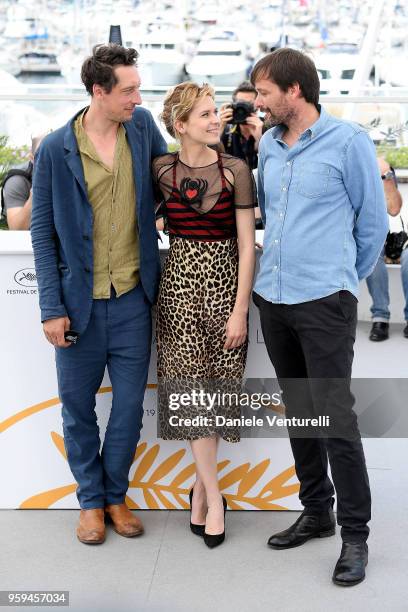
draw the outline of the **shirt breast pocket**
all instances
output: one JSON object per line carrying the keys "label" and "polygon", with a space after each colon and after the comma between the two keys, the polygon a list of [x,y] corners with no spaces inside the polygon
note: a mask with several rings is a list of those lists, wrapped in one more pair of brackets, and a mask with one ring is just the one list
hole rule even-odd
{"label": "shirt breast pocket", "polygon": [[329,181],[334,179],[333,173],[336,171],[329,164],[313,162],[302,162],[299,171],[297,186],[297,192],[301,195],[308,198],[317,198],[323,195],[328,191],[329,185]]}

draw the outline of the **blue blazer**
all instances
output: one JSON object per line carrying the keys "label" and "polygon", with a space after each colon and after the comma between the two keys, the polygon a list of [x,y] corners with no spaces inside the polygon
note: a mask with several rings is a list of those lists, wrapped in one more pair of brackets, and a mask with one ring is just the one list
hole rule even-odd
{"label": "blue blazer", "polygon": [[[77,113],[66,125],[50,134],[42,142],[34,161],[31,234],[38,285],[42,321],[65,316],[70,317],[71,329],[83,334],[89,321],[93,297],[93,211],[88,199],[81,159],[73,127]],[[136,192],[136,206],[139,231],[140,255],[140,279],[147,298],[152,304],[156,301],[160,272],[160,263],[155,220],[155,210],[151,170],[151,159],[167,152],[167,146],[149,111],[141,107],[136,107],[131,120],[124,123],[131,151]]]}

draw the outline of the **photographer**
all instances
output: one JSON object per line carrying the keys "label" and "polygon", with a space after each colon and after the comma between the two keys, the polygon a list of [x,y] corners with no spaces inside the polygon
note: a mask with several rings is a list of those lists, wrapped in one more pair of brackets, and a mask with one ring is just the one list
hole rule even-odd
{"label": "photographer", "polygon": [[43,134],[32,138],[30,157],[29,162],[18,166],[9,170],[4,179],[1,188],[2,188],[1,199],[2,216],[6,217],[9,230],[29,230],[31,221],[32,197],[32,177],[34,156],[44,136]]}
{"label": "photographer", "polygon": [[258,115],[254,107],[254,102],[257,95],[256,89],[248,81],[244,81],[234,90],[232,98],[233,102],[224,104],[221,106],[219,115],[221,123],[221,141],[226,153],[245,160],[252,170],[258,167],[258,145],[264,130],[264,123]]}

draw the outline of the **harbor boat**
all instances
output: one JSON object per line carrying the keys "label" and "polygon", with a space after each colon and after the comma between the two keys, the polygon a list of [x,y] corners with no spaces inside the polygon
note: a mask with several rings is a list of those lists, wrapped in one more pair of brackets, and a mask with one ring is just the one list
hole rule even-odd
{"label": "harbor boat", "polygon": [[[328,44],[323,52],[313,57],[320,79],[320,93],[333,96],[346,95],[350,92],[351,86],[358,66],[360,62],[360,44],[349,42],[338,42],[334,41]],[[361,84],[361,87],[372,87],[372,82],[368,79],[367,82]],[[372,67],[368,74],[373,74],[373,67]]]}
{"label": "harbor boat", "polygon": [[143,84],[158,85],[174,85],[182,81],[185,76],[184,70],[185,58],[183,43],[176,31],[169,30],[165,31],[159,31],[145,35],[133,43],[140,53],[140,58],[138,63]]}
{"label": "harbor boat", "polygon": [[55,53],[43,51],[36,51],[32,50],[21,54],[18,58],[20,70],[20,74],[42,74],[61,75],[61,68],[57,60],[57,57]]}
{"label": "harbor boat", "polygon": [[195,55],[191,61],[186,65],[186,71],[191,79],[198,82],[209,82],[215,86],[220,87],[234,87],[247,78],[250,67],[250,62],[247,56],[245,45],[232,33],[229,37],[227,34],[217,35],[212,34],[207,38],[202,40],[199,44]]}
{"label": "harbor boat", "polygon": [[358,58],[352,54],[332,54],[322,53],[315,60],[316,66],[320,81],[320,93],[335,96],[349,93],[351,85],[358,63]]}

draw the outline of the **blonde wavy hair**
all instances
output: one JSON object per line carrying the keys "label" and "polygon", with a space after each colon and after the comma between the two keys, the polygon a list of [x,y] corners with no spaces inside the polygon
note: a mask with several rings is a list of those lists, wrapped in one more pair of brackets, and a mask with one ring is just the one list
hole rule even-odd
{"label": "blonde wavy hair", "polygon": [[205,83],[201,86],[193,82],[184,82],[179,84],[169,91],[165,98],[163,105],[163,110],[159,117],[164,124],[168,133],[174,138],[179,139],[179,134],[175,128],[175,121],[187,121],[190,114],[196,101],[206,96],[210,96],[214,100],[215,94],[214,90],[209,84]]}

